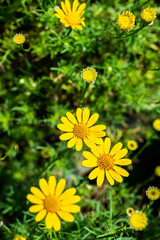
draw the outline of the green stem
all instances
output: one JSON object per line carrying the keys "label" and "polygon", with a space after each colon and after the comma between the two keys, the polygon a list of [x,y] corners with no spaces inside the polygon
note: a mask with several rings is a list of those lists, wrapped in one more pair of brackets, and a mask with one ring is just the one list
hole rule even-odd
{"label": "green stem", "polygon": [[57,236],[56,231],[54,231],[54,235],[56,240],[58,240]]}
{"label": "green stem", "polygon": [[133,32],[122,37],[118,37],[121,39],[126,38],[133,35],[137,33],[145,27],[149,25],[147,24],[143,24],[143,25]]}
{"label": "green stem", "polygon": [[[36,223],[32,230],[27,238],[27,240],[31,239],[32,234],[34,233],[38,225],[38,223]],[[33,238],[32,237],[32,239],[33,239]]]}
{"label": "green stem", "polygon": [[97,236],[98,239],[102,238],[111,237],[118,234],[123,233],[128,233],[134,231],[132,229],[128,227],[127,229],[127,227],[123,227],[123,229],[119,230],[118,229],[116,230],[112,233],[108,234],[109,233]]}
{"label": "green stem", "polygon": [[85,89],[84,89],[82,98],[80,103],[80,107],[82,107],[85,96],[90,84],[89,83],[85,83],[86,85],[85,84]]}
{"label": "green stem", "polygon": [[152,204],[153,206],[154,200],[150,200],[149,204],[141,211],[145,212],[149,209]]}
{"label": "green stem", "polygon": [[136,8],[131,10],[133,11],[132,12],[136,10],[141,8],[143,6],[149,2],[151,1],[149,0],[148,0]]}

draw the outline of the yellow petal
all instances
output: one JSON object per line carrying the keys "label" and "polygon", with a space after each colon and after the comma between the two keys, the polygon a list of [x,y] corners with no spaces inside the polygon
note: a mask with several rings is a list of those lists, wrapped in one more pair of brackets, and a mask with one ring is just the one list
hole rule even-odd
{"label": "yellow petal", "polygon": [[76,213],[80,211],[80,207],[77,205],[64,205],[66,206],[61,206],[60,209],[67,212]]}
{"label": "yellow petal", "polygon": [[30,191],[37,197],[43,200],[44,198],[45,200],[45,195],[37,188],[35,187],[31,187]]}
{"label": "yellow petal", "polygon": [[61,135],[60,136],[60,140],[68,140],[72,138],[73,137],[73,133],[65,133]]}
{"label": "yellow petal", "polygon": [[104,143],[103,142],[102,138],[98,138],[93,135],[95,134],[91,134],[88,136],[88,140],[89,139],[96,144],[100,145],[100,144]]}
{"label": "yellow petal", "polygon": [[76,195],[72,196],[71,196],[66,199],[62,200],[61,204],[64,205],[71,205],[80,201],[81,200],[80,196]]}
{"label": "yellow petal", "polygon": [[113,169],[118,173],[123,176],[128,177],[129,175],[129,174],[126,170],[122,168],[117,166],[113,166]]}
{"label": "yellow petal", "polygon": [[96,148],[91,148],[92,153],[97,157],[101,156],[100,155],[100,151],[99,153],[98,147],[94,147]]}
{"label": "yellow petal", "polygon": [[47,213],[48,212],[44,209],[38,213],[35,218],[35,221],[38,222],[42,221],[45,217]]}
{"label": "yellow petal", "polygon": [[56,189],[55,194],[57,197],[61,195],[65,188],[66,184],[66,180],[65,179],[61,179],[58,183]]}
{"label": "yellow petal", "polygon": [[73,129],[74,125],[74,124],[69,121],[67,117],[61,117],[61,119],[59,120],[63,121],[61,122]]}
{"label": "yellow petal", "polygon": [[70,0],[65,0],[65,4],[68,11],[69,12],[71,12],[71,5],[69,1]]}
{"label": "yellow petal", "polygon": [[91,139],[85,138],[83,139],[85,143],[89,148],[93,148],[97,146],[90,140]]}
{"label": "yellow petal", "polygon": [[106,137],[104,143],[104,151],[107,155],[109,153],[111,145],[111,141],[109,137]]}
{"label": "yellow petal", "polygon": [[78,0],[74,0],[72,10],[74,12],[77,10],[78,6]]}
{"label": "yellow petal", "polygon": [[67,146],[69,148],[70,148],[74,147],[75,143],[76,145],[77,139],[78,138],[74,137],[68,141]]}
{"label": "yellow petal", "polygon": [[52,216],[52,226],[53,226],[55,231],[59,231],[61,228],[61,222],[59,218],[56,213],[52,213],[51,218]]}
{"label": "yellow petal", "polygon": [[96,159],[95,155],[88,151],[83,151],[82,155],[87,159],[95,161],[97,161],[97,157]]}
{"label": "yellow petal", "polygon": [[85,26],[85,22],[83,21],[81,22],[82,26],[86,27]]}
{"label": "yellow petal", "polygon": [[56,12],[63,18],[65,18],[65,14],[64,13],[60,8],[56,8]]}
{"label": "yellow petal", "polygon": [[97,185],[100,186],[103,184],[104,180],[104,170],[105,169],[101,170],[100,171],[98,174],[97,181]]}
{"label": "yellow petal", "polygon": [[86,4],[84,3],[80,5],[77,11],[79,15],[82,11],[83,11],[86,6]]}
{"label": "yellow petal", "polygon": [[36,213],[42,210],[43,208],[44,210],[44,206],[41,204],[39,205],[34,205],[29,208],[29,212],[34,213]]}
{"label": "yellow petal", "polygon": [[77,108],[76,112],[76,116],[79,123],[83,122],[82,121],[82,109],[81,108]]}
{"label": "yellow petal", "polygon": [[129,151],[125,148],[121,150],[112,158],[115,160],[117,160],[123,158],[128,152]]}
{"label": "yellow petal", "polygon": [[121,142],[120,142],[116,144],[112,149],[110,153],[110,155],[114,156],[112,155],[115,155],[119,150],[120,152],[120,150],[122,147],[123,146]]}
{"label": "yellow petal", "polygon": [[54,176],[50,176],[49,179],[48,183],[49,187],[50,194],[53,195],[54,195],[56,186],[56,178]]}
{"label": "yellow petal", "polygon": [[99,145],[101,146],[97,146],[98,150],[102,156],[104,153],[104,144]]}
{"label": "yellow petal", "polygon": [[45,219],[45,224],[47,229],[51,229],[52,227],[52,213],[48,212],[50,213],[47,213],[47,215]]}
{"label": "yellow petal", "polygon": [[62,219],[65,221],[69,222],[73,222],[74,220],[74,219],[73,215],[67,212],[63,211],[60,211],[60,209],[57,213],[60,217]]}
{"label": "yellow petal", "polygon": [[41,189],[45,196],[48,196],[49,194],[49,187],[47,181],[43,178],[42,177],[39,181],[39,185]]}
{"label": "yellow petal", "polygon": [[114,185],[114,179],[113,179],[108,171],[106,171],[106,177],[107,179],[110,184],[110,185]]}
{"label": "yellow petal", "polygon": [[84,108],[83,111],[82,115],[83,123],[86,124],[87,124],[90,114],[90,112],[89,108]]}
{"label": "yellow petal", "polygon": [[[81,18],[82,16],[85,12],[86,11],[82,11],[79,15]],[[86,18],[81,19],[84,20]]]}
{"label": "yellow petal", "polygon": [[58,124],[57,127],[59,129],[62,131],[67,132],[72,132],[73,130],[73,128],[68,126],[69,125],[62,124]]}
{"label": "yellow petal", "polygon": [[58,14],[56,12],[55,16],[60,19],[63,18]]}
{"label": "yellow petal", "polygon": [[97,160],[84,160],[83,162],[82,160],[82,165],[85,167],[96,167],[97,165]]}
{"label": "yellow petal", "polygon": [[76,144],[76,151],[80,151],[82,149],[83,145],[82,139],[78,138]]}
{"label": "yellow petal", "polygon": [[28,193],[27,198],[31,203],[36,204],[43,204],[43,201],[35,196],[31,194],[29,194]]}
{"label": "yellow petal", "polygon": [[91,172],[88,177],[91,181],[92,180],[96,178],[101,170],[100,171],[99,167],[98,167],[93,170]]}
{"label": "yellow petal", "polygon": [[109,172],[113,179],[114,179],[118,182],[122,182],[123,180],[121,176],[117,173],[111,169],[110,168]]}
{"label": "yellow petal", "polygon": [[76,189],[74,188],[70,188],[66,190],[65,190],[63,194],[58,198],[61,200],[62,200],[69,197],[73,196],[76,192]]}
{"label": "yellow petal", "polygon": [[106,132],[102,131],[97,131],[95,132],[95,131],[91,133],[96,137],[100,138],[106,136]]}
{"label": "yellow petal", "polygon": [[70,123],[77,124],[78,123],[75,117],[72,113],[68,112],[66,114],[67,118],[72,122]]}
{"label": "yellow petal", "polygon": [[87,124],[88,127],[90,127],[94,125],[97,121],[99,117],[99,114],[96,113],[92,115],[89,120]]}
{"label": "yellow petal", "polygon": [[66,14],[68,13],[67,9],[64,3],[65,2],[61,2],[61,6],[63,10]]}
{"label": "yellow petal", "polygon": [[79,30],[83,30],[83,27],[81,25],[77,25],[76,28]]}
{"label": "yellow petal", "polygon": [[115,159],[114,164],[125,166],[130,164],[133,162],[129,159],[118,159],[120,160],[116,160]]}
{"label": "yellow petal", "polygon": [[89,128],[91,132],[95,132],[105,130],[106,128],[106,126],[104,125],[97,125]]}

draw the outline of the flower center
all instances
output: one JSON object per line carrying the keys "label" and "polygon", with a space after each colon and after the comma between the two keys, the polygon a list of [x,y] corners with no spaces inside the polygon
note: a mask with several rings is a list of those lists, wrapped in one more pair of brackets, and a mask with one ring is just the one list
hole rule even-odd
{"label": "flower center", "polygon": [[76,125],[75,126],[73,130],[73,134],[74,132],[75,137],[83,139],[83,138],[87,138],[87,137],[89,134],[89,128],[83,123],[79,123]]}
{"label": "flower center", "polygon": [[152,190],[151,195],[156,195],[155,191],[153,191]]}
{"label": "flower center", "polygon": [[108,154],[102,154],[104,155],[99,155],[101,156],[97,158],[97,164],[100,169],[108,170],[112,169],[114,165],[114,161],[112,156]]}
{"label": "flower center", "polygon": [[123,16],[123,17],[122,21],[124,25],[128,27],[130,25],[131,21],[131,19],[127,16]]}
{"label": "flower center", "polygon": [[57,212],[60,208],[60,206],[61,204],[59,199],[55,196],[48,195],[50,196],[47,196],[43,203],[44,204],[44,208],[49,212],[54,213],[52,212]]}
{"label": "flower center", "polygon": [[76,25],[80,23],[80,17],[78,13],[76,12],[71,12],[66,15],[66,20],[68,23],[68,24],[72,25]]}

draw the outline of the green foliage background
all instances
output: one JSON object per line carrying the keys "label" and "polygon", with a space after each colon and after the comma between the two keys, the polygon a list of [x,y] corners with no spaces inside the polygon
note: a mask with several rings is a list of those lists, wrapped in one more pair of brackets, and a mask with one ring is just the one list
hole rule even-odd
{"label": "green foliage background", "polygon": [[[62,223],[62,231],[58,234],[57,239],[91,239],[95,238],[112,239],[158,239],[158,214],[149,209],[150,221],[146,230],[138,235],[133,231],[128,232],[116,230],[128,223],[128,218],[125,213],[126,208],[130,206],[138,209],[142,207],[136,203],[142,196],[137,195],[137,185],[130,187],[125,183],[117,184],[113,189],[106,184],[99,190],[96,184],[87,180],[88,173],[81,165],[82,157],[80,153],[66,147],[66,142],[60,142],[59,138],[60,132],[56,126],[67,111],[75,112],[81,101],[85,85],[80,75],[82,69],[92,65],[98,72],[98,77],[95,83],[90,85],[82,107],[89,107],[92,113],[98,112],[100,116],[99,123],[107,125],[107,134],[113,142],[122,141],[125,145],[130,138],[136,140],[140,146],[149,140],[154,131],[152,125],[153,121],[160,116],[160,91],[159,84],[160,80],[159,71],[160,60],[159,23],[160,10],[158,1],[131,1],[108,0],[96,1],[86,0],[85,22],[86,26],[83,31],[75,30],[65,37],[68,31],[54,15],[54,5],[60,5],[60,1],[43,0],[35,1],[1,0],[0,11],[1,30],[0,69],[0,162],[1,174],[0,178],[2,190],[0,199],[1,219],[4,223],[1,239],[12,239],[18,234],[30,239],[51,239],[42,222],[35,230],[34,216],[28,212],[29,204],[25,198],[31,186],[37,186],[39,178],[54,175],[59,179],[63,176],[67,181],[67,187],[77,186],[78,194],[82,196],[81,206],[83,211],[75,216],[74,224]],[[124,38],[113,38],[122,34],[116,23],[118,14],[125,10],[130,10],[136,15],[136,25],[131,32],[139,28],[141,21],[141,11],[148,6],[156,7],[157,17],[153,24],[146,27],[134,35]],[[25,35],[26,41],[23,47],[16,45],[13,41],[14,35],[19,32]],[[51,158],[45,159],[41,154],[41,150],[46,148],[51,151]],[[159,139],[159,135],[155,132],[154,139]],[[102,236],[104,234],[110,234],[110,237]],[[53,235],[52,240],[57,238]]]}

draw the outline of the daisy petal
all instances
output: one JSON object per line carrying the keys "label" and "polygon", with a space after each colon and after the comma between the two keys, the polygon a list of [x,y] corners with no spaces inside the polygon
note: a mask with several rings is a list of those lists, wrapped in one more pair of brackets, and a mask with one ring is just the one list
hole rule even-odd
{"label": "daisy petal", "polygon": [[100,151],[99,153],[98,147],[94,147],[96,148],[91,148],[91,152],[97,157],[101,156],[100,155]]}
{"label": "daisy petal", "polygon": [[63,11],[59,8],[56,8],[56,12],[63,18],[65,19],[65,15]]}
{"label": "daisy petal", "polygon": [[49,195],[49,187],[47,181],[43,178],[42,177],[39,181],[39,184],[40,188],[46,197],[47,196]]}
{"label": "daisy petal", "polygon": [[57,127],[59,129],[62,131],[67,132],[72,132],[73,130],[73,128],[68,126],[69,125],[62,124],[58,124]]}
{"label": "daisy petal", "polygon": [[100,171],[98,174],[97,181],[97,185],[100,186],[103,184],[104,180],[104,170],[105,169],[101,170]]}
{"label": "daisy petal", "polygon": [[30,191],[37,197],[43,200],[44,198],[45,200],[45,195],[38,189],[40,188],[32,187],[31,187]]}
{"label": "daisy petal", "polygon": [[92,134],[91,133],[88,137],[88,139],[89,139],[94,142],[94,143],[99,145],[103,143],[103,142],[102,138],[98,138],[96,137]]}
{"label": "daisy petal", "polygon": [[86,6],[86,4],[84,3],[80,5],[77,11],[78,15],[79,14],[83,11]]}
{"label": "daisy petal", "polygon": [[77,139],[76,146],[76,150],[79,151],[82,149],[83,145],[82,139],[78,138],[80,139]]}
{"label": "daisy petal", "polygon": [[80,211],[80,207],[77,205],[64,205],[66,206],[61,206],[60,209],[67,212],[76,213]]}
{"label": "daisy petal", "polygon": [[82,155],[87,159],[95,161],[97,161],[97,157],[96,159],[95,154],[94,156],[91,152],[87,151],[83,151]]}
{"label": "daisy petal", "polygon": [[77,139],[78,138],[74,137],[68,141],[67,146],[69,148],[70,148],[74,147],[75,143],[76,145]]}
{"label": "daisy petal", "polygon": [[61,228],[61,222],[59,218],[56,213],[52,213],[51,217],[52,219],[52,225],[55,231],[59,231]]}
{"label": "daisy petal", "polygon": [[60,19],[63,18],[58,14],[56,12],[55,16]]}
{"label": "daisy petal", "polygon": [[123,180],[121,176],[116,172],[111,169],[110,168],[109,172],[113,179],[114,179],[118,182],[122,182]]}
{"label": "daisy petal", "polygon": [[67,117],[61,117],[60,119],[62,122],[63,123],[66,125],[67,125],[71,128],[75,127],[74,126],[74,124],[69,121]]}
{"label": "daisy petal", "polygon": [[66,180],[65,179],[61,179],[58,183],[56,188],[55,195],[58,197],[61,195],[65,188],[66,184]]}
{"label": "daisy petal", "polygon": [[40,205],[33,205],[29,208],[29,212],[34,213],[36,213],[42,210],[44,207],[41,203]]}
{"label": "daisy petal", "polygon": [[96,113],[92,115],[89,120],[87,124],[88,127],[90,127],[94,125],[97,121],[99,117],[99,114]]}
{"label": "daisy petal", "polygon": [[96,168],[90,172],[89,176],[87,177],[91,180],[92,180],[96,178],[101,170],[100,171],[99,167]]}
{"label": "daisy petal", "polygon": [[83,123],[86,124],[87,124],[90,114],[90,112],[89,108],[84,108],[83,111],[82,115]]}
{"label": "daisy petal", "polygon": [[109,137],[106,137],[104,143],[104,153],[108,154],[110,150],[111,145],[111,141]]}
{"label": "daisy petal", "polygon": [[77,124],[78,123],[75,117],[72,113],[68,112],[66,114],[67,118],[72,122],[70,123]]}
{"label": "daisy petal", "polygon": [[90,131],[93,132],[101,131],[106,129],[106,126],[104,125],[95,125],[97,126],[90,127]]}
{"label": "daisy petal", "polygon": [[60,135],[59,139],[60,137],[60,140],[68,140],[72,138],[73,137],[73,133],[65,133],[61,135]]}
{"label": "daisy petal", "polygon": [[61,200],[62,200],[69,197],[73,196],[76,192],[76,189],[74,188],[70,188],[66,190],[65,190],[63,194],[58,198]]}
{"label": "daisy petal", "polygon": [[117,160],[123,158],[128,152],[129,151],[125,148],[121,150],[112,158],[115,160]]}
{"label": "daisy petal", "polygon": [[74,220],[74,219],[73,215],[67,212],[63,211],[60,211],[60,209],[57,213],[60,217],[62,219],[65,221],[69,222],[73,222]]}
{"label": "daisy petal", "polygon": [[43,201],[35,196],[31,194],[29,194],[28,193],[27,198],[31,203],[36,204],[43,204]]}
{"label": "daisy petal", "polygon": [[81,108],[77,108],[76,112],[76,116],[79,123],[83,122],[82,121],[82,109]]}
{"label": "daisy petal", "polygon": [[35,221],[38,222],[42,221],[45,217],[47,213],[48,212],[44,209],[38,213],[35,218]]}
{"label": "daisy petal", "polygon": [[95,160],[86,160],[82,161],[82,165],[85,167],[96,167],[97,165],[97,159]]}
{"label": "daisy petal", "polygon": [[112,149],[110,153],[110,155],[114,156],[119,150],[120,152],[120,150],[122,147],[123,146],[121,142],[120,142],[116,144]]}
{"label": "daisy petal", "polygon": [[114,164],[125,166],[130,164],[133,162],[129,159],[118,159],[120,160],[116,160],[115,159]]}
{"label": "daisy petal", "polygon": [[78,0],[74,0],[72,10],[74,12],[77,10],[78,6]]}
{"label": "daisy petal", "polygon": [[61,2],[61,6],[63,10],[66,14],[68,13],[67,9],[64,3],[65,2]]}
{"label": "daisy petal", "polygon": [[117,166],[113,166],[113,169],[119,174],[125,177],[128,177],[129,175],[129,174],[126,170],[122,168]]}
{"label": "daisy petal", "polygon": [[85,138],[83,139],[85,143],[89,148],[93,148],[97,146],[90,140],[91,139]]}
{"label": "daisy petal", "polygon": [[54,195],[56,186],[56,178],[54,176],[50,176],[49,179],[48,183],[49,187],[50,194],[53,195]]}
{"label": "daisy petal", "polygon": [[96,137],[100,138],[106,136],[106,132],[102,131],[95,131],[97,132],[92,132],[92,134]]}
{"label": "daisy petal", "polygon": [[76,28],[79,30],[83,30],[83,27],[81,25],[77,25]]}
{"label": "daisy petal", "polygon": [[110,185],[114,185],[114,179],[113,179],[108,171],[106,171],[106,177],[107,179],[110,184]]}
{"label": "daisy petal", "polygon": [[65,0],[65,4],[68,11],[69,12],[71,12],[71,5],[69,1],[70,0]]}
{"label": "daisy petal", "polygon": [[80,201],[81,200],[80,196],[76,195],[69,197],[66,199],[62,200],[61,204],[62,202],[62,205],[71,205]]}
{"label": "daisy petal", "polygon": [[52,213],[48,212],[46,217],[45,220],[45,224],[47,229],[51,229],[52,227]]}

